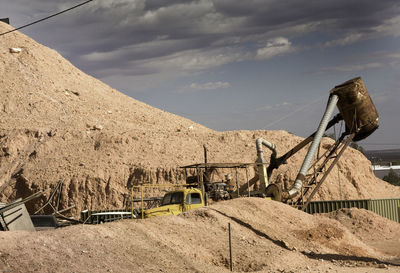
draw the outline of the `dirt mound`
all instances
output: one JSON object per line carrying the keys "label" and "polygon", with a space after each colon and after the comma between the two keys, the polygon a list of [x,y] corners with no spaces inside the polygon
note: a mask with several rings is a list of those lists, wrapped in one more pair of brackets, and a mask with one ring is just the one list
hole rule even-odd
{"label": "dirt mound", "polygon": [[387,219],[363,209],[352,208],[350,209],[342,209],[326,214],[320,214],[336,220],[342,224],[356,236],[359,238],[363,238],[365,242],[374,247],[379,249],[385,253],[400,257],[400,224]]}
{"label": "dirt mound", "polygon": [[[255,140],[260,136],[277,145],[279,155],[284,153],[303,139],[284,131],[245,131],[217,132],[184,118],[155,108],[126,96],[79,70],[55,51],[39,44],[19,32],[0,37],[0,71],[3,76],[0,82],[0,186],[0,199],[4,202],[20,197],[25,197],[39,190],[54,188],[60,179],[64,181],[64,190],[60,202],[60,209],[76,204],[75,215],[83,208],[93,209],[123,207],[131,186],[140,183],[168,183],[183,182],[183,173],[177,166],[203,162],[203,144],[207,144],[210,162],[254,162],[256,157]],[[339,199],[341,195],[345,199],[400,197],[400,189],[383,182],[374,176],[369,161],[357,151],[348,149],[339,163],[339,173],[334,169],[315,199]],[[305,150],[294,156],[277,171],[288,174],[293,181],[305,155]],[[45,198],[27,206],[31,210],[43,204]],[[322,152],[333,142],[327,138],[323,143]],[[11,26],[0,23],[0,31],[7,31]],[[11,53],[10,48],[21,48],[21,53]],[[250,169],[250,178],[255,173]],[[278,173],[274,171],[273,180]],[[267,159],[270,152],[266,151]],[[241,173],[241,179],[246,175]]]}
{"label": "dirt mound", "polygon": [[[379,272],[379,267],[388,268],[383,272],[394,272],[399,268],[382,260],[390,257],[361,242],[366,237],[357,237],[338,221],[324,217],[310,215],[278,202],[256,198],[244,198],[217,203],[209,207],[174,216],[159,217],[142,220],[127,220],[94,226],[79,225],[55,230],[32,233],[24,232],[5,232],[0,235],[0,265],[2,269],[14,272],[89,272],[229,272],[228,223],[231,223],[234,267],[234,271],[245,272],[331,272],[337,270],[341,272],[363,272],[370,271]],[[369,236],[380,235],[372,230]]]}

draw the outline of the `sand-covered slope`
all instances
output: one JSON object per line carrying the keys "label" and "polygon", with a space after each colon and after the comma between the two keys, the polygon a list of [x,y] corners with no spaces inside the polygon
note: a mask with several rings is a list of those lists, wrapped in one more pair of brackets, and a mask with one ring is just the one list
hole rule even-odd
{"label": "sand-covered slope", "polygon": [[[369,242],[371,237],[379,237],[383,243],[400,236],[400,225],[382,217],[359,210],[350,212],[356,225],[347,229],[348,218],[335,220],[324,216],[313,216],[278,202],[256,198],[243,198],[222,202],[178,216],[170,216],[139,220],[126,220],[93,226],[79,225],[55,230],[32,233],[28,232],[3,232],[0,237],[0,268],[5,271],[16,272],[229,272],[228,224],[231,223],[234,272],[398,272],[399,267],[394,265],[396,253],[385,248],[373,246]],[[358,219],[363,219],[365,228],[371,227],[369,233],[359,232],[362,228]],[[376,228],[376,224],[386,227],[384,230]]]}
{"label": "sand-covered slope", "polygon": [[[59,179],[65,181],[60,209],[76,204],[75,214],[84,208],[96,209],[101,208],[121,207],[131,185],[142,183],[182,182],[183,174],[177,167],[182,165],[203,162],[203,144],[207,144],[210,162],[254,162],[256,157],[255,140],[260,136],[277,145],[278,153],[282,154],[300,142],[301,138],[284,131],[243,131],[217,132],[179,116],[155,108],[122,94],[79,70],[55,51],[37,43],[18,31],[0,37],[0,117],[0,196],[3,203],[18,197],[25,197],[37,191],[54,188]],[[368,160],[360,152],[348,149],[338,165],[339,174],[335,168],[315,199],[339,199],[341,193],[345,199],[400,197],[400,189],[375,178]],[[294,179],[305,155],[305,150],[292,157],[279,171],[290,175]],[[22,48],[21,53],[10,53],[9,49],[15,47]],[[9,30],[10,26],[0,23],[0,31]],[[322,150],[333,142],[326,138]],[[44,199],[35,202],[36,209]],[[270,152],[266,151],[267,159]],[[250,177],[255,173],[251,170]],[[34,206],[29,202],[28,207]]]}

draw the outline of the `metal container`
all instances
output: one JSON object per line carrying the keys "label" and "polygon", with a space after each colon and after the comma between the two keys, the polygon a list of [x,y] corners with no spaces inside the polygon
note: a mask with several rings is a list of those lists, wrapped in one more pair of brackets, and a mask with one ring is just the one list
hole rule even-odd
{"label": "metal container", "polygon": [[81,216],[80,221],[86,224],[98,224],[108,222],[110,222],[123,219],[131,219],[136,217],[134,215],[132,218],[132,212],[128,210],[124,209],[118,209],[116,210],[99,210],[95,211],[87,210],[81,211]]}
{"label": "metal container", "polygon": [[400,198],[395,199],[372,199],[350,200],[343,200],[321,201],[313,201],[306,207],[306,212],[311,214],[318,213],[326,213],[334,211],[339,209],[346,208],[350,208],[354,207],[371,211],[381,216],[400,223]]}
{"label": "metal container", "polygon": [[346,124],[346,133],[356,133],[352,141],[358,141],[367,137],[375,131],[378,127],[378,123],[379,117],[376,109],[361,78],[362,77],[357,77],[341,84],[332,89],[330,93],[338,96],[339,100],[337,106]]}
{"label": "metal container", "polygon": [[373,200],[369,200],[369,205],[368,210],[372,211],[377,214],[392,220],[400,223],[400,217],[399,213],[400,209],[400,199],[377,199]]}

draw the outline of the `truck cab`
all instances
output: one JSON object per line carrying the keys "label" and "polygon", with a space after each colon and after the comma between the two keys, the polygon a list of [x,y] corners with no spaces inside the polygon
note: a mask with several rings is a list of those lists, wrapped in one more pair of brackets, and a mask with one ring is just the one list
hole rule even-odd
{"label": "truck cab", "polygon": [[177,215],[184,212],[203,207],[205,203],[202,193],[199,189],[193,188],[189,188],[187,189],[177,190],[166,193],[162,200],[161,206],[156,208],[150,209],[144,211],[144,217],[147,218],[158,216],[171,215]]}

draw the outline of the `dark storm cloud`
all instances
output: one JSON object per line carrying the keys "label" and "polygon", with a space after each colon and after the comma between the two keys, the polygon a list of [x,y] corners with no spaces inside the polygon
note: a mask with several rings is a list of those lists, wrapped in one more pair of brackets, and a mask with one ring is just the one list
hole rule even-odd
{"label": "dark storm cloud", "polygon": [[184,4],[189,2],[191,1],[183,0],[171,0],[167,1],[163,0],[147,0],[146,3],[145,9],[148,10],[156,10],[161,7],[171,6],[173,5],[180,4]]}
{"label": "dark storm cloud", "polygon": [[261,1],[253,0],[233,2],[229,0],[221,0],[219,1],[214,1],[216,9],[221,13],[229,17],[246,17],[249,25],[254,26],[275,26],[281,24],[295,24],[313,22],[321,22],[328,21],[333,28],[337,27],[346,29],[355,28],[355,29],[379,25],[383,19],[394,16],[398,14],[398,1],[367,1],[363,0],[353,1],[344,0],[328,1]]}
{"label": "dark storm cloud", "polygon": [[[370,34],[379,35],[380,31],[390,36],[391,27],[381,27],[400,14],[398,1],[355,0],[305,1],[271,1],[249,0],[245,1],[219,0],[182,1],[144,0],[103,0],[92,2],[85,6],[27,29],[26,33],[40,42],[57,49],[75,64],[84,69],[89,69],[98,76],[120,70],[129,71],[129,67],[136,67],[129,73],[136,74],[154,73],[162,71],[164,62],[174,68],[201,69],[246,59],[262,59],[293,51],[297,45],[292,43],[292,39],[311,33],[323,33],[326,40],[319,43],[325,46],[339,46],[352,43],[367,38]],[[4,10],[22,24],[68,7],[80,2],[50,1],[32,1],[16,0],[10,2]],[[276,44],[278,40],[287,42]],[[0,16],[8,17],[5,13]]]}

